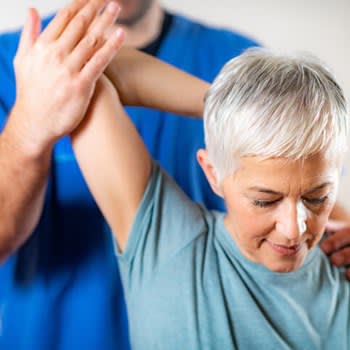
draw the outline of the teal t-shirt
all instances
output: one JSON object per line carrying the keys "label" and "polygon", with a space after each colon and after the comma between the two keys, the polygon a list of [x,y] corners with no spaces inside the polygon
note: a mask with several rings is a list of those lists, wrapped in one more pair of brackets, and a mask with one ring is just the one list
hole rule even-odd
{"label": "teal t-shirt", "polygon": [[275,273],[258,264],[251,262],[242,255],[223,224],[223,213],[209,211],[190,201],[177,185],[155,164],[151,178],[135,219],[125,251],[117,255],[128,309],[131,344],[134,350],[204,350],[255,349],[350,350],[350,283],[346,281],[343,271],[330,265],[328,260],[317,247],[311,252],[301,268],[291,273]]}

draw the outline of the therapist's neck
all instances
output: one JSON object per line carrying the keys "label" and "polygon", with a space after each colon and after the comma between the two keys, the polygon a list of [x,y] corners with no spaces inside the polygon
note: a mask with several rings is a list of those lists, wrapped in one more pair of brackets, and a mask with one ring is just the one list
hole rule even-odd
{"label": "therapist's neck", "polygon": [[141,48],[146,46],[158,37],[160,33],[162,26],[164,16],[164,12],[157,1],[154,1],[152,5],[142,18],[136,23],[131,26],[121,26],[124,28],[126,35],[125,41],[125,45],[130,46],[136,48]]}

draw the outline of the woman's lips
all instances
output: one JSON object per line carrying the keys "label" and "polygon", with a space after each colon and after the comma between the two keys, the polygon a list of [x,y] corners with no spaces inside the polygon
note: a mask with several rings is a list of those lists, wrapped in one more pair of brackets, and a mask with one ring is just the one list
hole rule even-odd
{"label": "woman's lips", "polygon": [[303,244],[304,243],[300,243],[295,245],[289,246],[277,244],[267,240],[267,242],[274,251],[281,255],[286,256],[292,256],[298,253],[298,252],[301,248]]}

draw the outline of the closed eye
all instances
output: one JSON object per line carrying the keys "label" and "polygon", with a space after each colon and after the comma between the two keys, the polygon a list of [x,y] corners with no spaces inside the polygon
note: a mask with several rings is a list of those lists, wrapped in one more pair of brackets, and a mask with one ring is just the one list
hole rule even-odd
{"label": "closed eye", "polygon": [[[306,203],[310,205],[316,206],[320,206],[324,204],[327,200],[328,199],[328,195],[325,196],[317,198],[312,198],[304,197],[303,200]],[[254,200],[252,205],[262,208],[270,207],[276,204],[279,200]]]}
{"label": "closed eye", "polygon": [[327,201],[328,197],[328,195],[318,198],[310,198],[304,197],[303,200],[305,202],[308,204],[318,206],[323,204]]}
{"label": "closed eye", "polygon": [[264,200],[254,200],[253,203],[253,205],[259,207],[263,208],[270,207],[277,203],[279,201],[277,200],[270,201]]}

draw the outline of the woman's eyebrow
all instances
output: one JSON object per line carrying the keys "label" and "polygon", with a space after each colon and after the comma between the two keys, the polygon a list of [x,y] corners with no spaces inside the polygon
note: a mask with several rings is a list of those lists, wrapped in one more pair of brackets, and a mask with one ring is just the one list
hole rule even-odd
{"label": "woman's eyebrow", "polygon": [[283,193],[281,192],[274,191],[270,189],[262,187],[256,186],[255,186],[248,188],[249,191],[253,191],[263,193],[275,195],[283,195]]}
{"label": "woman's eyebrow", "polygon": [[334,183],[329,181],[330,182],[325,182],[319,185],[317,185],[310,189],[305,192],[306,194],[309,193],[315,192],[324,188],[328,186],[330,186],[334,185]]}

